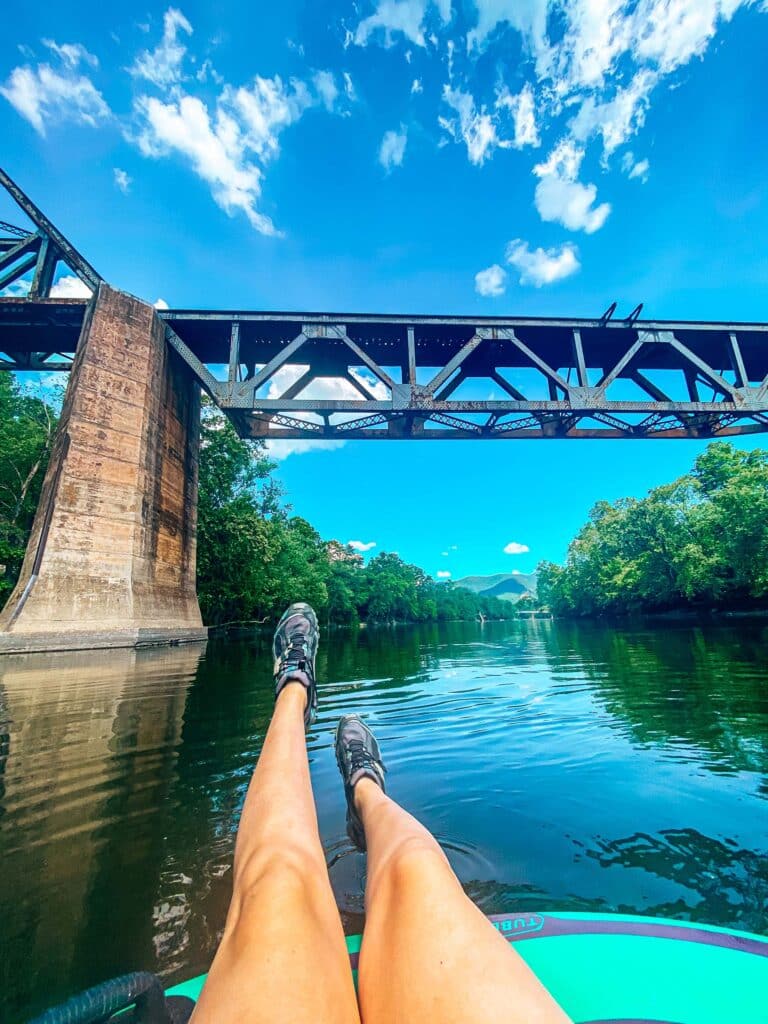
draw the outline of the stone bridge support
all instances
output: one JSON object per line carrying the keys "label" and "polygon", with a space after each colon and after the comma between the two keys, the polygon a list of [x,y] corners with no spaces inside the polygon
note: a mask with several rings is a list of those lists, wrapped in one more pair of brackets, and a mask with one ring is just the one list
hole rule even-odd
{"label": "stone bridge support", "polygon": [[200,640],[206,637],[196,595],[196,519],[200,389],[190,370],[165,342],[164,327],[153,307],[102,283],[85,318],[66,394],[61,419],[20,578],[0,618],[0,653],[132,646],[150,643]]}

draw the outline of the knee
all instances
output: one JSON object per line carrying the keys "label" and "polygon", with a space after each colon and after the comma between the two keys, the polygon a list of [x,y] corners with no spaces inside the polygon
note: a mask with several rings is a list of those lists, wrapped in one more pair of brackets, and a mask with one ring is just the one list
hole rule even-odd
{"label": "knee", "polygon": [[316,853],[297,844],[286,843],[275,849],[268,848],[254,852],[242,863],[236,866],[234,885],[233,906],[237,905],[240,913],[257,899],[263,905],[275,901],[283,903],[295,900],[304,903],[311,902],[312,893],[325,882],[325,863],[320,861]]}
{"label": "knee", "polygon": [[436,872],[440,874],[451,870],[444,854],[435,841],[429,838],[416,835],[404,838],[389,850],[380,863],[376,876],[372,881],[400,890],[415,885],[420,887],[435,878]]}

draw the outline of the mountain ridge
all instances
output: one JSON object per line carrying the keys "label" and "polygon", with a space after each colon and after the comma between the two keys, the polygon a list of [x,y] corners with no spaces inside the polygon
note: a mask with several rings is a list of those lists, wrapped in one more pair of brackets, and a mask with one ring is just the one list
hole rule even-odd
{"label": "mountain ridge", "polygon": [[482,596],[499,598],[515,602],[529,595],[536,596],[536,572],[533,573],[500,573],[488,575],[474,575],[455,580],[455,584]]}

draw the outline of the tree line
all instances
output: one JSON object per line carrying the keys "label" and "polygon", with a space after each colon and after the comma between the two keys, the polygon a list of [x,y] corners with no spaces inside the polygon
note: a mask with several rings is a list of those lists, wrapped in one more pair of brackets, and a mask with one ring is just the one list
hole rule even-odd
{"label": "tree line", "polygon": [[614,502],[598,502],[568,549],[565,565],[542,562],[538,568],[538,604],[549,608],[555,615],[579,617],[667,611],[679,609],[745,609],[768,606],[768,453],[762,450],[742,451],[725,442],[713,442],[696,458],[689,473],[668,484],[651,490],[643,499],[624,498]]}
{"label": "tree line", "polygon": [[205,403],[201,423],[200,478],[198,509],[198,594],[205,621],[210,624],[249,620],[273,620],[289,603],[299,600],[311,602],[324,622],[345,625],[390,622],[420,622],[455,619],[512,618],[515,614],[510,602],[480,596],[450,583],[436,582],[419,567],[406,563],[397,554],[382,552],[367,563],[352,548],[335,540],[325,541],[307,520],[293,515],[272,475],[274,467],[263,442],[240,440],[230,423],[211,404]]}
{"label": "tree line", "polygon": [[53,405],[34,395],[26,394],[11,373],[0,372],[0,608],[4,605],[18,577],[38,502],[45,472],[49,458],[58,418]]}
{"label": "tree line", "polygon": [[[272,622],[291,601],[310,601],[324,622],[350,626],[361,622],[420,622],[455,619],[513,618],[513,605],[499,599],[482,597],[451,583],[436,582],[417,566],[408,564],[393,553],[381,553],[365,564],[360,554],[335,540],[325,541],[307,520],[293,514],[273,474],[275,466],[263,441],[241,440],[225,417],[205,399],[201,423],[197,550],[198,594],[204,621],[210,625],[234,622]],[[54,403],[24,389],[11,373],[0,374],[0,608],[7,599],[19,575],[58,421]]]}

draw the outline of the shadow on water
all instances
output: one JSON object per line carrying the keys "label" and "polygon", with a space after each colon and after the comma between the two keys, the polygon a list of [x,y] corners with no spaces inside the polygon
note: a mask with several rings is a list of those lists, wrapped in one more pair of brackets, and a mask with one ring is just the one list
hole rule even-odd
{"label": "shadow on water", "polygon": [[[659,914],[754,930],[768,930],[768,684],[765,627],[623,629],[533,621],[529,623],[444,624],[325,633],[317,666],[322,685],[319,716],[308,738],[316,805],[334,890],[348,933],[362,928],[365,861],[345,837],[343,796],[331,749],[338,715],[359,710],[374,727],[386,753],[389,791],[437,835],[469,895],[488,913],[527,909],[607,910]],[[14,1023],[88,985],[130,969],[149,968],[174,981],[206,970],[222,929],[230,892],[232,855],[242,801],[267,728],[273,705],[269,637],[256,635],[194,647],[0,658],[0,1019]]]}

